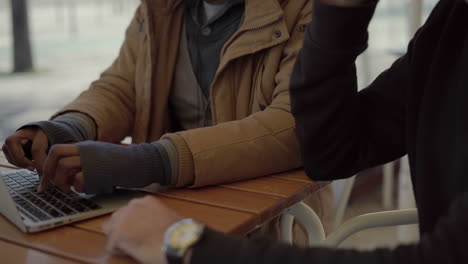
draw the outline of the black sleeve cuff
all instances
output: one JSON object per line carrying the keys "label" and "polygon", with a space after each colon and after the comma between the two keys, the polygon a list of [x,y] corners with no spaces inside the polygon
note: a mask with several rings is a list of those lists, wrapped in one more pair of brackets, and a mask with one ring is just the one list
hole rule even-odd
{"label": "black sleeve cuff", "polygon": [[228,264],[273,264],[296,263],[341,264],[348,263],[352,260],[357,263],[378,263],[384,256],[389,256],[389,249],[384,249],[366,252],[361,252],[354,250],[338,250],[327,248],[301,248],[263,238],[258,238],[253,240],[222,234],[206,227],[200,241],[193,247],[192,253],[191,264],[219,263]]}
{"label": "black sleeve cuff", "polygon": [[312,42],[322,48],[334,50],[346,50],[350,48],[358,48],[361,52],[367,48],[368,33],[367,29],[376,7],[378,1],[372,1],[367,4],[351,7],[343,7],[328,5],[319,0],[314,0],[314,7],[311,24],[308,28],[308,36]]}
{"label": "black sleeve cuff", "polygon": [[[246,245],[246,240],[236,237],[220,233],[209,228],[205,227],[203,234],[199,242],[194,245],[192,253],[191,264],[218,263],[243,263],[242,253],[245,253],[247,251],[242,249],[242,245]],[[241,253],[242,254],[237,254],[237,252]]]}

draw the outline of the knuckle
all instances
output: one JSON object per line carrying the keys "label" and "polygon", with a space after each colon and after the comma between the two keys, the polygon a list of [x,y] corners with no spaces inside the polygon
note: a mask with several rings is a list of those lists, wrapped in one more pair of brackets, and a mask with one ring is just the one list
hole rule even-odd
{"label": "knuckle", "polygon": [[131,201],[130,200],[129,207],[131,209],[135,209],[140,207],[145,204],[143,199],[145,198],[138,198],[140,199],[135,199]]}
{"label": "knuckle", "polygon": [[5,141],[5,144],[8,145],[12,144],[13,142],[14,137],[12,136],[8,137]]}
{"label": "knuckle", "polygon": [[138,205],[139,204],[139,200],[138,202],[139,199],[134,199],[130,201],[128,205],[131,207],[132,206]]}
{"label": "knuckle", "polygon": [[142,197],[142,202],[150,202],[155,200],[153,196],[149,195],[145,196],[143,199]]}

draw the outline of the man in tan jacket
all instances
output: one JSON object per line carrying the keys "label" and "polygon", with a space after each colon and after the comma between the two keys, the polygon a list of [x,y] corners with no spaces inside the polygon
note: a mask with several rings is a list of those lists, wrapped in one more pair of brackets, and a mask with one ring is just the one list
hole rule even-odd
{"label": "man in tan jacket", "polygon": [[[126,38],[116,60],[87,91],[53,116],[52,120],[27,124],[7,139],[3,149],[9,161],[21,167],[36,169],[42,174],[41,190],[51,183],[66,191],[73,185],[77,190],[92,193],[111,192],[115,186],[142,187],[155,182],[165,185],[198,187],[248,179],[301,167],[299,148],[296,140],[294,119],[290,112],[288,85],[294,62],[301,46],[306,26],[310,21],[311,0],[144,0],[126,32]],[[127,136],[131,136],[134,144],[127,146],[115,145]],[[325,191],[316,201],[330,200],[331,192]],[[319,214],[332,208],[315,208]]]}

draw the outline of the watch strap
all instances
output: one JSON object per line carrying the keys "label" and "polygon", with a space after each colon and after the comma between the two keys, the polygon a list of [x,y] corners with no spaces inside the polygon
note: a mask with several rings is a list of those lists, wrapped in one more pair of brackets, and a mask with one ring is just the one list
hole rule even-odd
{"label": "watch strap", "polygon": [[184,258],[182,258],[175,256],[167,254],[166,253],[167,263],[170,264],[184,264]]}

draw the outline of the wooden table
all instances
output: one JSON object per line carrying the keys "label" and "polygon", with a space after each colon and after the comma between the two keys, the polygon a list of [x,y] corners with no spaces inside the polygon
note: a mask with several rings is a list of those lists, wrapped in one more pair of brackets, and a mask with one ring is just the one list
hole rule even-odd
{"label": "wooden table", "polygon": [[[310,181],[302,170],[298,170],[247,181],[199,189],[190,189],[168,190],[157,195],[170,207],[185,217],[190,217],[202,222],[219,231],[239,235],[245,235],[272,218],[280,215],[286,209],[301,201],[310,194],[323,186]],[[101,225],[110,217],[109,215],[67,226],[35,234],[25,234],[0,215],[0,254],[2,263],[123,263],[134,263],[130,258],[112,256],[105,250],[106,238],[101,229]],[[0,171],[7,171],[13,169],[0,154]]]}

